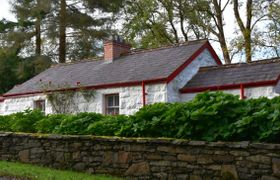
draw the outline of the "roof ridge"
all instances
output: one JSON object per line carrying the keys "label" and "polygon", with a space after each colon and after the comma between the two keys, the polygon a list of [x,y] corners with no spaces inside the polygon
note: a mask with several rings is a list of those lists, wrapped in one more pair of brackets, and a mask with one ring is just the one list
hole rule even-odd
{"label": "roof ridge", "polygon": [[104,59],[103,55],[102,57],[98,57],[90,59],[82,59],[77,61],[71,62],[69,62],[61,63],[54,64],[50,67],[56,67],[65,66],[77,64],[91,62],[103,61],[103,57]]}
{"label": "roof ridge", "polygon": [[181,42],[174,44],[165,45],[158,47],[146,49],[135,49],[131,51],[128,55],[132,55],[142,53],[150,52],[166,49],[174,48],[182,46],[185,46],[197,43],[199,42],[208,41],[208,39],[204,38],[206,39],[190,40],[192,41]]}
{"label": "roof ridge", "polygon": [[[175,43],[177,44],[165,45],[160,47],[147,49],[141,49],[137,50],[137,49],[132,50],[129,54],[125,55],[126,56],[143,53],[156,51],[166,49],[174,48],[182,46],[185,46],[197,43],[199,42],[208,41],[208,39],[199,39],[197,40],[193,40],[185,42]],[[53,64],[51,67],[56,67],[72,65],[77,64],[89,62],[99,61],[103,61],[104,60],[104,56],[100,57],[98,57],[90,59],[82,59],[77,61]],[[123,57],[125,56],[120,56]]]}
{"label": "roof ridge", "polygon": [[231,64],[225,64],[217,66],[210,66],[202,67],[198,70],[201,71],[206,71],[211,69],[215,69],[230,68],[234,68],[239,67],[245,65],[249,65],[247,66],[254,65],[265,64],[276,63],[280,63],[280,58],[278,57],[273,57],[275,58],[263,59],[257,60],[247,63],[243,62]]}

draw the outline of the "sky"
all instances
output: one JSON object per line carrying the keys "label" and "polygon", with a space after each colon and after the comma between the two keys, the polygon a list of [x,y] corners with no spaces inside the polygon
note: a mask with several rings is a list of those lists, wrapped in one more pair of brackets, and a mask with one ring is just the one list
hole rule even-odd
{"label": "sky", "polygon": [[13,20],[16,18],[11,14],[10,9],[9,0],[0,0],[0,19],[4,18],[6,19]]}

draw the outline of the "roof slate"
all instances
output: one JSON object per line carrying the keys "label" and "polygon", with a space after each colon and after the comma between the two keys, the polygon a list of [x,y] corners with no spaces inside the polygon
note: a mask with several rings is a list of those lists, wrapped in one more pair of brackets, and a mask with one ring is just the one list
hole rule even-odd
{"label": "roof slate", "polygon": [[251,83],[267,81],[273,81],[278,79],[280,72],[280,59],[275,59],[273,60],[259,61],[246,64],[246,63],[235,64],[231,65],[225,65],[221,66],[211,67],[200,68],[199,72],[185,85],[183,89],[194,88],[200,88],[220,86],[227,85],[233,85],[238,84]]}
{"label": "roof slate", "polygon": [[4,95],[21,94],[45,90],[41,87],[51,82],[52,87],[58,87],[62,85],[67,85],[67,88],[73,88],[77,87],[77,81],[83,86],[91,86],[115,83],[119,83],[141,81],[162,78],[166,78],[173,72],[205,44],[208,40],[203,40],[199,41],[195,41],[180,45],[133,53],[119,58],[111,62],[102,60],[94,61],[89,61],[71,64],[62,64],[50,68],[24,83],[16,86]]}

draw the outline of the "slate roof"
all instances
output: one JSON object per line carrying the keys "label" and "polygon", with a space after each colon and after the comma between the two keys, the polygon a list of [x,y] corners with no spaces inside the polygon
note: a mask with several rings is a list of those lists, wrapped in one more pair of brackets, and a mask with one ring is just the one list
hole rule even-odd
{"label": "slate roof", "polygon": [[195,89],[208,87],[212,87],[230,85],[236,85],[249,83],[266,82],[272,82],[277,81],[280,73],[280,59],[274,59],[272,60],[263,60],[250,63],[242,63],[238,64],[208,67],[204,67],[200,69],[196,75],[184,86],[183,90],[190,89]]}
{"label": "slate roof", "polygon": [[24,83],[15,87],[3,96],[16,95],[33,92],[42,92],[42,84],[46,86],[50,81],[53,87],[57,87],[66,84],[68,88],[73,88],[77,87],[77,82],[80,82],[81,86],[91,86],[115,83],[135,82],[138,81],[166,78],[179,67],[189,58],[204,45],[209,42],[206,40],[202,40],[198,41],[194,41],[184,44],[168,47],[155,49],[132,53],[126,56],[121,57],[111,62],[102,60],[94,61],[88,61],[71,64],[62,64],[50,68]]}

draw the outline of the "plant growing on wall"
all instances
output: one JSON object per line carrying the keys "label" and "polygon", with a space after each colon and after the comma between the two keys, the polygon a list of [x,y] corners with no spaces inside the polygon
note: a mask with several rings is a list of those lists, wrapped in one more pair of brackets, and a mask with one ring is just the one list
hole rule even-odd
{"label": "plant growing on wall", "polygon": [[[87,89],[82,87],[75,89],[71,88],[71,86],[67,84],[61,85],[53,85],[50,83],[46,84],[42,84],[41,86],[46,97],[48,101],[51,105],[54,112],[54,113],[61,114],[67,114],[78,113],[84,111],[88,111],[89,109],[90,102],[94,99],[95,95],[95,91],[91,89]],[[82,102],[84,105],[82,109],[79,106]]]}

